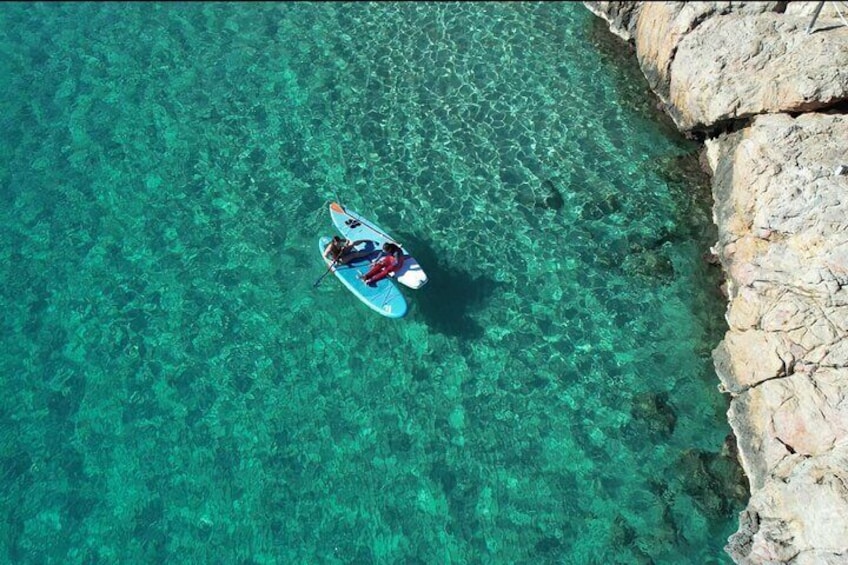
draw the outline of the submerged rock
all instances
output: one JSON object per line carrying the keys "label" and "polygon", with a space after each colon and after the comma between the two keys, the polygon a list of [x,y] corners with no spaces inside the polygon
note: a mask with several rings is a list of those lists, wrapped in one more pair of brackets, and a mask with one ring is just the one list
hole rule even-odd
{"label": "submerged rock", "polygon": [[537,210],[548,210],[559,211],[564,205],[565,201],[561,193],[550,179],[546,179],[537,187],[525,182],[518,184],[515,200],[521,206]]}
{"label": "submerged rock", "polygon": [[663,247],[655,249],[648,249],[638,252],[633,253],[624,258],[622,265],[623,270],[629,275],[649,278],[667,283],[671,281],[674,277],[675,273],[673,262],[664,251]]}
{"label": "submerged rock", "polygon": [[579,216],[582,220],[597,221],[620,211],[622,206],[618,196],[614,193],[607,193],[598,195],[585,201],[579,209]]}
{"label": "submerged rock", "polygon": [[563,196],[551,180],[547,179],[542,182],[542,187],[546,193],[542,201],[541,207],[542,207],[556,211],[560,210],[564,204]]}
{"label": "submerged rock", "polygon": [[691,449],[684,452],[677,461],[677,468],[683,469],[688,479],[684,484],[684,491],[696,501],[704,514],[716,521],[721,518],[746,497],[745,479],[735,462],[719,454],[695,449]]}
{"label": "submerged rock", "polygon": [[638,424],[637,430],[646,432],[651,435],[657,435],[668,438],[674,431],[677,419],[675,412],[668,399],[668,393],[656,393],[647,392],[634,395],[631,405],[631,415]]}

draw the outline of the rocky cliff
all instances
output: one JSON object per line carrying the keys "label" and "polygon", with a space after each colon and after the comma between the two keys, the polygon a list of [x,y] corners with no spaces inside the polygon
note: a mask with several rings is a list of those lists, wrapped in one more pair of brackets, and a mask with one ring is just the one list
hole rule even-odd
{"label": "rocky cliff", "polygon": [[682,131],[704,138],[708,163],[713,172],[714,219],[720,235],[714,250],[726,274],[729,303],[726,317],[729,329],[713,354],[722,389],[732,397],[728,417],[737,439],[739,459],[750,481],[751,497],[726,550],[740,564],[790,563],[795,564],[848,563],[848,111],[848,10],[842,2],[825,2],[811,33],[806,33],[819,2],[584,2],[587,8],[609,22],[612,31],[634,45],[641,69],[666,110]]}

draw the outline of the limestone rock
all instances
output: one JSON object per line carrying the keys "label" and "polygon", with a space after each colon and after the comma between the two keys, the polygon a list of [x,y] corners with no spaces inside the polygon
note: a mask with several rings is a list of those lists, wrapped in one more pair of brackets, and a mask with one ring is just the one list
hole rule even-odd
{"label": "limestone rock", "polygon": [[596,1],[588,1],[583,3],[592,13],[608,22],[611,31],[626,41],[631,41],[639,15],[644,3],[635,1],[608,2]]}
{"label": "limestone rock", "polygon": [[706,141],[706,156],[713,173],[713,217],[720,234],[714,250],[727,276],[729,330],[713,354],[722,388],[732,396],[728,417],[737,439],[739,459],[751,484],[751,498],[726,549],[737,563],[755,565],[785,563],[795,565],[848,563],[848,173],[848,118],[837,104],[848,100],[848,32],[834,2],[826,2],[813,33],[805,33],[818,2],[684,2],[614,3],[585,3],[604,6],[605,16],[625,38],[633,37],[642,70],[681,130],[701,130],[712,136],[722,128],[739,130]]}
{"label": "limestone rock", "polygon": [[[848,26],[822,28],[811,34],[805,33],[810,18],[773,13],[763,13],[755,15],[724,15],[711,17],[683,37],[678,43],[670,69],[668,100],[672,117],[682,130],[707,129],[726,121],[745,118],[764,113],[805,112],[827,107],[848,98]],[[637,36],[637,54],[642,51]],[[646,14],[644,8],[639,27]]]}
{"label": "limestone rock", "polygon": [[[828,1],[823,3],[822,7],[817,18],[814,30],[824,27],[841,24],[843,18],[848,18],[848,8],[845,7],[839,8],[838,2]],[[786,2],[785,14],[791,16],[805,18],[806,23],[809,23],[819,3],[816,1],[794,1]]]}
{"label": "limestone rock", "polygon": [[788,343],[778,334],[754,330],[743,332],[729,332],[714,353],[714,359],[724,390],[733,394],[738,394],[765,381],[786,376],[793,366],[795,361]]}
{"label": "limestone rock", "polygon": [[671,116],[683,131],[709,130],[730,120],[745,119],[761,113],[804,112],[825,108],[848,98],[848,27],[841,25],[836,3],[826,2],[813,33],[806,34],[816,2],[727,2],[584,2],[585,6],[608,22],[612,31],[635,45],[640,66],[651,87],[666,105]]}
{"label": "limestone rock", "polygon": [[707,19],[716,15],[729,14],[757,14],[777,11],[782,3],[778,2],[644,2],[635,27],[635,40],[638,60],[651,88],[667,103],[669,92],[669,71],[680,42]]}
{"label": "limestone rock", "polygon": [[833,173],[848,154],[848,116],[810,113],[794,118],[784,114],[756,116],[749,128],[707,142],[709,163],[713,169],[714,219],[720,229],[716,251],[729,278],[730,303],[727,315],[729,330],[713,356],[724,388],[733,396],[728,416],[738,442],[739,458],[751,484],[752,498],[727,549],[737,563],[843,563],[848,561],[848,357],[848,183],[848,177]]}
{"label": "limestone rock", "polygon": [[769,482],[766,487],[755,492],[740,519],[741,529],[730,538],[726,549],[737,564],[748,565],[769,563],[818,564],[844,564],[848,558],[848,443],[842,443],[826,453],[812,457],[789,456],[791,470],[787,474]]}
{"label": "limestone rock", "polygon": [[791,468],[798,460],[787,466],[783,460],[796,454],[808,457],[823,454],[848,437],[848,405],[842,403],[848,398],[848,383],[839,382],[848,374],[845,370],[822,369],[822,374],[815,370],[796,373],[788,377],[767,382],[752,388],[734,398],[729,414],[731,424],[737,434],[740,458],[754,493],[761,489],[780,472],[781,465]]}
{"label": "limestone rock", "polygon": [[729,306],[726,318],[730,327],[736,330],[741,331],[755,328],[759,325],[762,314],[762,305],[763,301],[758,293],[751,287],[742,287],[737,294]]}
{"label": "limestone rock", "polygon": [[[845,288],[848,284],[848,239],[843,225],[848,215],[848,200],[844,196],[848,187],[848,177],[833,175],[834,168],[848,157],[848,118],[838,115],[806,114],[796,118],[785,115],[758,116],[751,127],[737,133],[707,142],[717,156],[714,180],[714,218],[719,227],[718,253],[732,280],[733,286],[782,285],[794,288],[800,296],[829,297],[837,304],[845,304]],[[839,315],[840,326],[845,323],[844,316]]]}

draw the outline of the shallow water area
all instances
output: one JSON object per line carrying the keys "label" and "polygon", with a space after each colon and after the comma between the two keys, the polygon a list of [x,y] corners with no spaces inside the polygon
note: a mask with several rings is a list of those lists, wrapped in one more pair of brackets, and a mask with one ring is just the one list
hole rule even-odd
{"label": "shallow water area", "polygon": [[[0,527],[0,557],[14,563],[185,562],[318,563],[726,563],[722,549],[745,495],[738,468],[724,452],[726,399],[719,395],[709,353],[723,334],[719,273],[700,258],[715,238],[704,181],[693,169],[695,147],[658,123],[634,59],[618,55],[582,5],[565,3],[238,3],[8,4],[0,14],[1,97],[0,268],[4,314],[0,352],[0,493],[8,519]],[[326,204],[337,199],[377,222],[413,251],[431,279],[421,291],[402,289],[411,311],[403,320],[384,319],[361,304],[331,276],[312,286],[325,269],[315,250],[317,238],[333,233]]]}

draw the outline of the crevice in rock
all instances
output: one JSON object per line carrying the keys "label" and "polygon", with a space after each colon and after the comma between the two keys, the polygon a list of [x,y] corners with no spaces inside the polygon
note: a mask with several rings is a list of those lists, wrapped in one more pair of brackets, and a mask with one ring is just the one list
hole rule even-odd
{"label": "crevice in rock", "polygon": [[789,444],[781,439],[780,437],[775,436],[775,438],[779,443],[783,445],[786,450],[791,454],[796,454],[797,452],[794,447]]}
{"label": "crevice in rock", "polygon": [[774,376],[764,379],[753,384],[741,387],[737,390],[723,389],[720,386],[720,390],[730,393],[733,398],[735,398],[756,388],[762,385],[762,384],[776,380],[788,378],[790,375],[783,374],[783,371]]}
{"label": "crevice in rock", "polygon": [[844,114],[848,113],[848,100],[842,99],[829,102],[810,101],[804,104],[803,107],[793,110],[783,112],[794,118],[807,113],[818,113],[834,115]]}
{"label": "crevice in rock", "polygon": [[848,493],[848,484],[840,475],[836,474],[831,474],[832,479],[837,482],[838,482],[840,486],[843,493]]}
{"label": "crevice in rock", "polygon": [[721,135],[735,133],[750,126],[755,116],[756,115],[747,116],[723,120],[709,126],[701,126],[685,132],[684,135],[689,139],[702,143],[709,138],[715,138]]}
{"label": "crevice in rock", "polygon": [[795,366],[796,362],[794,358],[790,354],[790,359],[788,360],[781,358],[782,366],[781,371],[777,374],[787,377],[792,376],[795,372]]}
{"label": "crevice in rock", "polygon": [[[715,138],[723,134],[735,133],[750,126],[755,118],[760,115],[765,115],[783,113],[793,118],[809,113],[837,114],[841,115],[848,114],[848,99],[823,104],[809,109],[794,111],[772,112],[766,112],[721,120],[711,125],[699,125],[688,131],[683,132],[687,138],[701,143],[708,138]],[[671,113],[674,109],[666,106],[666,111]]]}
{"label": "crevice in rock", "polygon": [[788,1],[784,1],[782,2],[778,2],[776,6],[775,5],[774,13],[778,13],[781,14],[785,13],[786,10],[789,3]]}
{"label": "crevice in rock", "polygon": [[[689,27],[686,32],[686,36],[694,31],[703,23],[709,19],[715,16],[723,15],[726,12],[718,11],[713,12],[706,12],[697,17],[693,19]],[[670,58],[669,67],[677,51],[676,47]]]}
{"label": "crevice in rock", "polygon": [[821,113],[834,114],[848,114],[848,99],[844,99],[835,101],[830,104],[822,109],[816,110]]}

